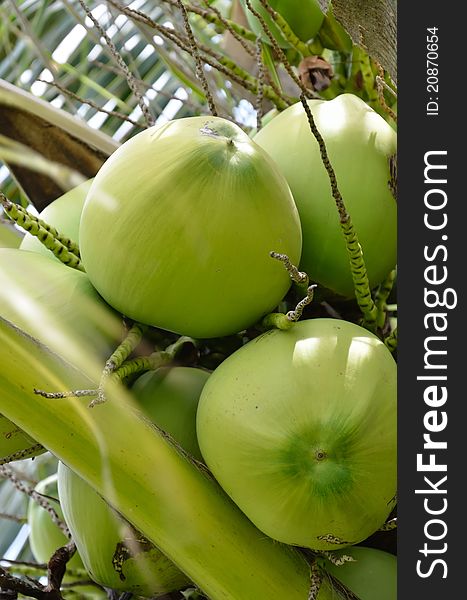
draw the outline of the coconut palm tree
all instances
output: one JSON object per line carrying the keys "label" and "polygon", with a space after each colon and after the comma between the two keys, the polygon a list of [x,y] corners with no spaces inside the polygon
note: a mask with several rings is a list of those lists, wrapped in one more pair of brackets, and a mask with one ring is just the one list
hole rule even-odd
{"label": "coconut palm tree", "polygon": [[[108,156],[121,144],[149,126],[185,116],[218,114],[238,123],[249,134],[262,125],[264,114],[274,108],[281,111],[302,96],[331,98],[348,90],[359,95],[388,120],[393,119],[395,67],[395,1],[374,2],[374,21],[365,22],[367,34],[363,48],[358,45],[361,40],[359,2],[333,2],[334,14],[329,9],[319,33],[311,40],[299,41],[285,21],[285,49],[266,41],[252,31],[246,15],[250,4],[233,0],[132,0],[4,0],[0,5],[0,189],[9,200],[37,214],[62,193],[95,174]],[[33,459],[16,462],[0,471],[0,556],[9,560],[0,565],[14,576],[33,576],[40,586],[47,571],[31,564],[33,558],[28,542],[27,507],[34,484],[56,470],[58,460],[48,452]],[[19,247],[23,235],[3,212],[0,216],[0,247]],[[202,598],[195,584],[169,598]],[[8,590],[8,583],[0,578],[0,589]],[[107,591],[108,598],[119,597],[112,589]],[[328,10],[328,1],[320,1],[321,8]],[[319,54],[322,63],[309,63]],[[73,597],[82,597],[76,586]]]}

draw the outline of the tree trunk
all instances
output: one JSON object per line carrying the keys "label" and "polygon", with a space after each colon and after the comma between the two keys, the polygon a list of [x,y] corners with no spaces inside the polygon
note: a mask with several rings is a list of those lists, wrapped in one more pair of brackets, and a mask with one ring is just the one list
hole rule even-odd
{"label": "tree trunk", "polygon": [[[381,64],[396,83],[397,79],[397,0],[332,0],[332,4],[334,15],[351,36],[355,43],[366,48],[369,54]],[[322,9],[326,10],[330,3],[329,0],[319,0]]]}

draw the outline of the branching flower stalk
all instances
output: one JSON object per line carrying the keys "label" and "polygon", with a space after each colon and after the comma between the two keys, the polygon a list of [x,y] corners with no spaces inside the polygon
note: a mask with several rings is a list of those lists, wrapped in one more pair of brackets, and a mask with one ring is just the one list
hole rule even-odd
{"label": "branching flower stalk", "polygon": [[296,306],[294,310],[290,311],[286,314],[287,319],[293,322],[298,321],[302,315],[305,307],[311,303],[314,297],[314,291],[317,287],[317,284],[313,284],[307,287],[307,293],[306,297],[301,300]]}
{"label": "branching flower stalk", "polygon": [[[258,94],[258,79],[251,75],[227,57],[217,56],[218,63],[214,62],[208,58],[204,57],[205,62],[255,95]],[[287,98],[278,90],[277,86],[269,85],[263,85],[263,93],[265,97],[272,101],[279,110],[283,110],[295,102]]]}
{"label": "branching flower stalk", "polygon": [[19,524],[23,524],[27,523],[27,517],[1,512],[0,513],[0,519],[7,520],[18,523]]}
{"label": "branching flower stalk", "polygon": [[[330,592],[332,598],[344,600],[362,600],[338,579],[328,572],[323,563],[322,558],[326,559],[332,564],[336,566],[341,566],[349,562],[357,562],[354,558],[348,555],[337,555],[331,551],[315,551],[303,548],[300,550],[310,566],[310,575],[311,583],[309,599],[317,600],[319,592],[324,585],[326,592]],[[327,597],[325,592],[323,597]]]}
{"label": "branching flower stalk", "polygon": [[67,266],[78,270],[84,272],[85,270],[81,262],[77,244],[61,234],[57,230],[29,212],[21,206],[10,201],[0,191],[0,201],[6,214],[19,226],[27,232],[34,236],[62,262]]}
{"label": "branching flower stalk", "polygon": [[345,238],[357,302],[363,315],[363,325],[371,331],[375,331],[377,320],[377,310],[372,297],[362,249],[349,214],[346,209],[342,196],[338,188],[336,174],[330,162],[325,143],[315,123],[312,113],[305,96],[301,94],[300,99],[306,113],[310,128],[318,143],[322,161],[330,180],[331,190],[339,215],[340,226]]}
{"label": "branching flower stalk", "polygon": [[298,321],[303,313],[304,308],[311,303],[314,297],[314,291],[318,285],[314,284],[307,288],[307,295],[298,303],[294,309],[285,313],[271,313],[265,316],[261,323],[261,327],[266,330],[275,329],[288,330]]}
{"label": "branching flower stalk", "polygon": [[105,401],[105,386],[108,379],[116,370],[120,368],[130,355],[134,351],[141,341],[145,331],[147,330],[147,326],[139,323],[134,323],[122,343],[119,345],[106,362],[101,378],[98,389],[98,395],[96,400],[93,405],[97,403],[101,403]]}
{"label": "branching flower stalk", "polygon": [[0,477],[10,480],[16,489],[30,497],[30,498],[48,513],[51,519],[60,529],[67,538],[67,539],[71,539],[70,531],[62,519],[61,520],[51,503],[45,496],[37,492],[35,489],[21,481],[15,472],[11,467],[4,465],[0,465]]}
{"label": "branching flower stalk", "polygon": [[283,16],[272,8],[267,0],[260,0],[262,5],[270,15],[275,23],[281,31],[284,37],[291,46],[304,57],[309,56],[312,54],[308,45],[299,39]]}
{"label": "branching flower stalk", "polygon": [[290,277],[293,282],[300,285],[304,286],[305,288],[308,287],[309,278],[307,273],[299,271],[297,267],[291,263],[289,257],[285,254],[277,253],[271,250],[270,254],[271,258],[282,262]]}
{"label": "branching flower stalk", "polygon": [[[255,33],[243,26],[231,20],[224,18],[215,7],[210,6],[208,11],[197,6],[185,3],[185,7],[187,11],[198,15],[208,22],[214,24],[221,29],[225,28],[239,36],[239,37],[249,41],[254,42],[256,38]],[[162,1],[174,7],[178,6],[177,0],[164,0]]]}
{"label": "branching flower stalk", "polygon": [[[20,219],[27,226],[26,221],[33,221],[40,228],[51,234],[54,238],[68,249],[72,253],[77,257],[80,258],[80,254],[78,244],[62,234],[55,228],[47,223],[43,220],[30,213],[20,205],[15,204],[10,201],[0,192],[0,196],[5,212],[10,211],[13,215],[17,215],[18,221],[14,216],[10,217],[20,226],[25,228],[22,223],[18,222]],[[36,236],[37,234],[32,232],[28,229],[27,231]],[[33,227],[34,231],[37,228]]]}
{"label": "branching flower stalk", "polygon": [[[103,372],[99,386],[95,388],[72,390],[61,392],[49,392],[34,388],[34,394],[50,399],[96,397],[89,403],[89,409],[105,402],[106,398],[104,386],[111,380],[121,383],[130,376],[156,370],[172,362],[186,343],[193,344],[194,340],[184,335],[163,351],[157,351],[147,356],[138,357],[129,361],[125,361],[141,338],[144,326],[136,323],[131,330],[128,337],[116,350],[107,362]],[[119,367],[114,365],[120,363]]]}
{"label": "branching flower stalk", "polygon": [[[311,131],[318,143],[322,161],[330,181],[332,195],[335,201],[339,216],[341,228],[345,239],[350,261],[350,266],[354,284],[356,298],[363,315],[363,326],[372,331],[376,329],[377,312],[372,297],[362,250],[350,216],[347,211],[341,194],[338,188],[336,175],[329,159],[325,143],[316,125],[311,111],[306,100],[314,96],[303,84],[294,72],[283,51],[278,45],[262,17],[252,6],[250,0],[245,0],[249,9],[257,17],[289,75],[301,90],[300,99],[306,113]],[[262,5],[266,7],[267,1],[261,0]]]}
{"label": "branching flower stalk", "polygon": [[261,36],[258,36],[256,43],[256,51],[255,56],[257,68],[258,87],[256,97],[255,105],[256,113],[257,131],[260,131],[262,126],[263,110],[264,87],[265,77],[265,69],[264,64],[262,58],[262,47]]}
{"label": "branching flower stalk", "polygon": [[340,566],[348,562],[357,562],[354,558],[348,555],[342,554],[344,555],[338,555],[331,551],[322,551],[319,553],[329,560],[333,565]]}
{"label": "branching flower stalk", "polygon": [[317,600],[318,596],[323,580],[323,574],[321,569],[317,562],[313,561],[310,565],[310,587],[308,596],[308,600]]}
{"label": "branching flower stalk", "polygon": [[[197,42],[197,48],[202,52],[201,57],[204,62],[255,95],[259,93],[259,87],[262,83],[263,89],[264,96],[271,100],[279,110],[283,110],[296,101],[285,96],[277,85],[272,81],[268,84],[263,83],[259,79],[249,73],[229,57],[218,52],[212,48],[198,41]],[[183,50],[191,54],[191,47],[188,39],[168,28],[158,24],[147,17],[154,28]],[[144,14],[139,11],[139,15]],[[113,2],[116,0],[108,0]]]}
{"label": "branching flower stalk", "polygon": [[[205,45],[198,42],[198,48],[203,52],[202,58],[204,62],[255,95],[258,93],[259,80],[252,75],[242,68],[230,58],[219,53]],[[288,98],[279,90],[277,86],[272,83],[263,86],[263,90],[264,96],[271,100],[279,110],[283,110],[295,101]],[[185,39],[179,35],[177,45],[184,50],[190,53],[190,48],[186,46]]]}
{"label": "branching flower stalk", "polygon": [[[198,42],[197,47],[203,53],[200,56],[203,62],[215,69],[248,91],[255,95],[258,93],[258,80],[229,58]],[[191,55],[192,50],[188,39],[182,36],[173,30],[157,23],[148,16],[141,12],[121,5],[117,0],[107,0],[110,4],[135,21],[139,22],[157,31],[160,35],[164,37],[181,49]],[[264,96],[273,102],[279,110],[283,110],[295,101],[285,97],[276,86],[272,84],[264,85]]]}
{"label": "branching flower stalk", "polygon": [[[155,370],[171,362],[173,358],[172,354],[165,352],[155,352],[148,356],[139,357],[125,363],[117,369],[104,378],[104,384],[111,380],[121,382],[129,376]],[[48,392],[38,389],[34,389],[34,393],[43,397],[50,399],[59,399],[75,397],[75,398],[90,397],[96,397],[88,406],[91,408],[106,401],[104,390],[100,386],[96,388],[73,390],[62,392]]]}
{"label": "branching flower stalk", "polygon": [[278,260],[282,262],[292,281],[300,286],[301,288],[306,287],[306,296],[298,303],[294,309],[285,313],[271,313],[265,316],[261,323],[261,327],[266,330],[274,328],[284,330],[290,329],[294,323],[300,319],[306,306],[312,302],[314,295],[314,291],[317,286],[316,284],[308,285],[309,281],[308,275],[304,272],[300,272],[295,265],[292,264],[289,258],[286,254],[282,254],[271,251],[270,254],[271,258]]}
{"label": "branching flower stalk", "polygon": [[148,326],[140,323],[134,323],[123,341],[112,354],[106,363],[104,370],[109,373],[121,367],[130,355],[137,347],[141,341],[144,334]]}
{"label": "branching flower stalk", "polygon": [[[186,106],[195,111],[199,111],[200,105],[194,102],[187,99],[183,99],[174,94],[169,93],[162,90],[157,90],[157,95],[165,98],[168,100],[176,100],[183,103]],[[120,75],[123,74],[121,70],[118,66],[105,63],[96,60],[95,65],[101,69]],[[138,84],[147,90],[154,90],[153,85],[146,82],[141,79],[137,79]],[[155,114],[161,114],[163,109],[159,109],[159,111]],[[141,126],[140,124],[137,126]]]}
{"label": "branching flower stalk", "polygon": [[[217,7],[214,5],[209,6],[208,0],[203,0],[204,4],[208,7],[208,9],[214,13],[222,24],[225,31],[229,31],[234,38],[243,48],[250,56],[255,57],[255,51],[252,47],[251,44],[247,43],[244,36],[242,36],[234,25],[238,25],[232,21],[225,19]],[[206,16],[202,17],[207,21],[209,21],[209,15],[212,14],[208,12]],[[254,39],[254,32],[250,32]],[[189,6],[185,5],[187,11]],[[243,27],[243,31],[246,32],[246,31]]]}
{"label": "branching flower stalk", "polygon": [[177,3],[182,15],[192,54],[195,61],[195,71],[205,94],[210,111],[213,116],[218,116],[217,110],[209,86],[199,51],[198,46],[194,37],[188,17],[188,13],[182,0],[177,0]]}
{"label": "branching flower stalk", "polygon": [[36,456],[38,452],[45,449],[40,443],[36,443],[30,447],[18,451],[6,456],[0,458],[0,466],[13,462]]}
{"label": "branching flower stalk", "polygon": [[113,56],[125,75],[128,85],[136,98],[146,121],[147,127],[154,125],[154,118],[148,106],[145,101],[140,89],[133,75],[129,69],[115,45],[94,16],[84,0],[79,0],[79,2],[89,19],[90,19],[105,41]]}
{"label": "branching flower stalk", "polygon": [[115,111],[105,109],[94,102],[90,100],[81,97],[65,87],[59,84],[55,81],[47,81],[37,77],[37,81],[50,85],[56,88],[64,94],[75,100],[76,100],[82,104],[85,104],[91,107],[104,114],[115,117],[121,120],[126,121],[135,126],[144,129],[145,127],[136,121],[127,116],[122,113]]}
{"label": "branching flower stalk", "polygon": [[[305,110],[311,131],[318,143],[322,161],[330,180],[331,190],[339,215],[341,229],[344,235],[349,256],[351,272],[353,278],[356,298],[363,315],[363,325],[368,329],[374,331],[376,324],[376,309],[372,297],[362,250],[358,238],[338,187],[335,172],[330,162],[325,143],[316,125],[310,108],[307,101],[310,93],[293,71],[284,54],[275,41],[259,13],[251,9],[260,20],[276,50],[283,61],[287,71],[301,90],[300,100]],[[247,4],[251,7],[250,0],[246,0]]]}

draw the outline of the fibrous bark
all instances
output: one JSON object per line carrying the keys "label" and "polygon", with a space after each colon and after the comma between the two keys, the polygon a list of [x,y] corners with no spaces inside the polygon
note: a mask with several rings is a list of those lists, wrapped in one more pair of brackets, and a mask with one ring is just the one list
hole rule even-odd
{"label": "fibrous bark", "polygon": [[[397,0],[332,0],[332,7],[335,18],[339,21],[350,35],[355,43],[366,48],[369,54],[380,63],[393,79],[397,82]],[[322,9],[326,11],[330,4],[329,0],[319,0]]]}

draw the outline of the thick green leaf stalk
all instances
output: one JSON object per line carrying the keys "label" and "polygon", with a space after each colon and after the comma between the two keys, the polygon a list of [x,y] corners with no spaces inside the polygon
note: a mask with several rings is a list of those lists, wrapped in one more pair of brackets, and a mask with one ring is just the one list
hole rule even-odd
{"label": "thick green leaf stalk", "polygon": [[[4,320],[0,318],[0,372],[1,378],[0,411],[40,442],[105,497],[118,511],[180,567],[211,600],[256,600],[270,598],[283,598],[289,600],[306,600],[310,586],[310,569],[303,557],[294,549],[275,542],[260,533],[227,497],[212,477],[179,451],[160,431],[143,419],[133,407],[131,398],[122,387],[109,380],[107,391],[107,402],[91,410],[87,406],[86,399],[47,400],[34,394],[33,388],[62,390],[92,387],[99,381],[101,366],[90,364],[86,374],[79,372],[39,343]],[[318,600],[330,600],[332,593],[329,587],[323,586]]]}

